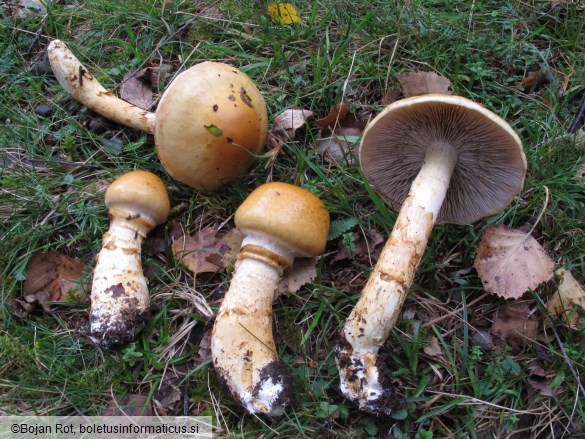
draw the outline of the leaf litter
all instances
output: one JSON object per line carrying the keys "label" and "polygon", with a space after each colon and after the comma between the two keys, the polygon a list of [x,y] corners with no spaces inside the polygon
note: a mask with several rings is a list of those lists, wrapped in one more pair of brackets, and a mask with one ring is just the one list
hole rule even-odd
{"label": "leaf litter", "polygon": [[49,302],[79,302],[88,299],[84,292],[89,288],[83,282],[85,265],[80,259],[68,257],[55,252],[37,252],[31,258],[26,269],[26,279],[23,285],[23,296],[14,300],[12,304],[13,311],[20,317],[27,317],[38,305],[47,313],[52,312]]}
{"label": "leaf litter", "polygon": [[537,288],[540,284],[551,279],[553,274],[554,262],[546,253],[540,244],[528,233],[514,229],[508,229],[502,225],[492,225],[487,228],[480,241],[474,265],[481,279],[486,291],[508,299],[518,299],[528,290]]}

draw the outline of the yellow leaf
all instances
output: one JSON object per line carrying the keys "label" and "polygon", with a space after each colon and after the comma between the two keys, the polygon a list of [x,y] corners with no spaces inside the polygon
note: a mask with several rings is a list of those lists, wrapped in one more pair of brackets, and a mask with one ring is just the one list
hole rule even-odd
{"label": "yellow leaf", "polygon": [[270,3],[268,6],[268,14],[273,20],[282,24],[290,24],[302,21],[299,13],[294,6],[289,3]]}

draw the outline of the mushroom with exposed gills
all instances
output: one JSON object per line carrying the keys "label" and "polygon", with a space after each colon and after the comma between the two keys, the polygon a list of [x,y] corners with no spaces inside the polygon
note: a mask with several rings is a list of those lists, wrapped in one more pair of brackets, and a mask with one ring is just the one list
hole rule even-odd
{"label": "mushroom with exposed gills", "polygon": [[324,251],[329,227],[329,214],[320,200],[308,191],[290,184],[274,182],[265,184],[254,190],[236,211],[235,224],[244,233],[244,237],[231,283],[218,311],[212,333],[211,348],[215,370],[237,400],[251,413],[262,413],[271,416],[280,416],[293,399],[293,382],[288,370],[278,359],[272,330],[272,303],[277,286],[283,272],[291,267],[295,257],[316,257]]}
{"label": "mushroom with exposed gills", "polygon": [[170,205],[167,189],[159,177],[149,172],[139,170],[127,173],[115,180],[106,191],[105,202],[109,209],[110,223],[109,230],[104,234],[102,248],[96,258],[97,262],[94,270],[91,294],[90,323],[89,335],[95,342],[105,346],[121,345],[130,341],[142,330],[149,316],[149,294],[141,263],[141,246],[148,232],[166,220],[169,213]]}
{"label": "mushroom with exposed gills", "polygon": [[519,137],[505,121],[481,105],[462,97],[433,94],[403,99],[388,106],[370,123],[364,133],[360,148],[360,161],[365,176],[374,189],[396,210],[401,206],[395,225],[357,304],[346,321],[336,353],[342,391],[347,398],[358,403],[361,409],[373,413],[390,413],[395,405],[391,386],[381,370],[383,356],[379,352],[395,323],[427,244],[433,225],[437,223],[469,224],[500,211],[507,206],[522,188],[526,169],[526,160]]}
{"label": "mushroom with exposed gills", "polygon": [[244,174],[255,158],[264,148],[268,127],[268,117],[264,99],[251,79],[241,71],[224,63],[212,62],[203,62],[193,66],[176,77],[165,91],[155,113],[137,107],[115,96],[111,90],[105,89],[60,40],[52,40],[47,49],[52,69],[60,84],[78,101],[104,117],[119,123],[154,135],[159,158],[168,173],[176,180],[198,189],[216,190]]}

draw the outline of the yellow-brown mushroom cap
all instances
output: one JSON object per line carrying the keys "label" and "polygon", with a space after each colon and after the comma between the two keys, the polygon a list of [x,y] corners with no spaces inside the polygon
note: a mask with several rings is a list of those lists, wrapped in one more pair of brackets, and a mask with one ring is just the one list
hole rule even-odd
{"label": "yellow-brown mushroom cap", "polygon": [[244,233],[255,232],[269,237],[287,246],[298,256],[307,257],[314,257],[319,255],[324,251],[327,239],[330,221],[329,214],[323,203],[317,196],[302,188],[290,184],[278,182],[264,184],[255,189],[239,207],[235,215],[235,223]]}
{"label": "yellow-brown mushroom cap", "polygon": [[157,109],[155,125],[155,141],[161,162],[169,174],[175,179],[197,189],[215,190],[244,174],[259,152],[264,148],[268,127],[268,117],[264,99],[250,78],[239,70],[226,64],[214,62],[204,62],[194,66],[177,76],[165,92]]}
{"label": "yellow-brown mushroom cap", "polygon": [[124,174],[113,182],[108,188],[105,195],[105,202],[109,209],[111,214],[123,215],[129,220],[135,220],[139,219],[150,226],[151,228],[166,221],[170,210],[170,203],[167,190],[164,184],[160,178],[151,172],[141,170],[137,170]]}

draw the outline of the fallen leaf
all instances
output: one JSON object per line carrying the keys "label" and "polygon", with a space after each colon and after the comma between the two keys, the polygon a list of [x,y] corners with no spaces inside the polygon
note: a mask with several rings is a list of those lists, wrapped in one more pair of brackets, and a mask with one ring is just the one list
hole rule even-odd
{"label": "fallen leaf", "polygon": [[227,233],[224,238],[228,247],[227,251],[224,254],[224,259],[225,263],[229,266],[233,266],[235,263],[240,250],[241,244],[244,238],[244,234],[238,228],[234,228]]}
{"label": "fallen leaf", "polygon": [[116,397],[112,397],[106,409],[102,412],[101,416],[126,416],[130,417],[141,416],[154,416],[154,412],[151,406],[148,402],[148,398],[146,396],[138,394],[126,394],[124,397],[118,400]]}
{"label": "fallen leaf", "polygon": [[420,95],[437,93],[451,95],[452,93],[451,89],[452,85],[451,81],[448,78],[441,76],[434,72],[413,72],[406,74],[397,74],[396,76],[402,87],[402,93],[405,98]]}
{"label": "fallen leaf", "polygon": [[434,336],[429,336],[427,339],[427,344],[423,347],[423,351],[428,355],[434,357],[438,357],[443,355],[443,352],[439,344],[438,339]]}
{"label": "fallen leaf", "polygon": [[336,124],[344,122],[350,113],[350,109],[348,105],[344,103],[340,102],[335,105],[325,117],[316,121],[316,122],[320,127],[325,128],[329,127],[333,128]]}
{"label": "fallen leaf", "polygon": [[487,292],[494,293],[503,298],[519,298],[530,289],[535,289],[538,285],[551,279],[553,273],[554,263],[537,241],[530,235],[518,230],[506,228],[502,225],[493,225],[487,228],[480,241],[474,265],[480,277]]}
{"label": "fallen leaf", "polygon": [[266,144],[268,149],[270,150],[271,156],[265,166],[265,170],[271,168],[282,151],[284,147],[284,142],[289,141],[294,139],[298,129],[302,128],[306,123],[308,119],[312,117],[313,113],[309,110],[295,109],[288,109],[277,115],[271,128],[268,133]]}
{"label": "fallen leaf", "polygon": [[544,396],[549,397],[555,400],[558,400],[558,396],[554,390],[547,384],[539,381],[532,378],[527,378],[527,382],[541,395]]}
{"label": "fallen leaf", "polygon": [[297,292],[301,287],[315,279],[317,275],[317,271],[316,266],[317,262],[317,258],[301,258],[294,261],[292,269],[284,274],[280,280],[276,290],[274,298],[278,297],[281,295]]}
{"label": "fallen leaf", "polygon": [[308,119],[312,117],[313,113],[309,110],[295,109],[287,109],[275,117],[272,129],[275,131],[284,132],[289,134],[288,139],[294,139],[297,130],[305,125]]}
{"label": "fallen leaf", "polygon": [[559,269],[554,273],[560,278],[558,287],[556,292],[551,296],[547,302],[547,308],[550,314],[558,318],[565,316],[569,326],[576,329],[580,326],[579,317],[579,312],[585,313],[585,291],[573,276],[570,271],[563,269]]}
{"label": "fallen leaf", "polygon": [[537,337],[538,321],[531,312],[527,302],[518,302],[512,302],[506,305],[500,306],[496,311],[490,331],[492,334],[505,341],[514,349],[518,351],[525,345],[527,340],[533,340]]}
{"label": "fallen leaf", "polygon": [[[39,304],[46,312],[50,312],[50,308],[47,302],[76,302],[87,298],[82,292],[88,287],[82,283],[83,271],[85,267],[84,263],[78,259],[73,259],[55,252],[46,252],[42,253],[35,253],[31,258],[26,269],[26,279],[23,285],[23,297],[17,300],[32,304]],[[30,313],[33,308],[22,306]]]}
{"label": "fallen leaf", "polygon": [[140,78],[145,74],[141,71],[138,72],[134,71],[127,72],[124,76],[120,90],[120,98],[144,110],[149,110],[153,103],[153,92],[150,86],[149,82],[144,81]]}
{"label": "fallen leaf", "polygon": [[296,8],[289,3],[270,3],[268,6],[268,14],[273,21],[283,24],[290,24],[295,23],[302,22],[300,15]]}
{"label": "fallen leaf", "polygon": [[354,163],[357,152],[357,148],[360,137],[363,131],[363,124],[350,112],[350,108],[347,104],[340,102],[335,105],[325,117],[316,121],[321,128],[320,135],[317,141],[317,151],[328,161],[333,164],[343,162],[347,165]]}
{"label": "fallen leaf", "polygon": [[537,87],[545,83],[548,79],[548,71],[537,70],[529,73],[527,77],[520,81],[515,82],[515,86],[525,89],[525,90],[530,89],[534,90]]}
{"label": "fallen leaf", "polygon": [[183,226],[176,222],[171,223],[172,247],[173,256],[195,274],[207,272],[213,273],[226,267],[223,257],[228,248],[225,238],[217,236],[217,231],[212,227],[207,227],[192,235],[186,235],[183,230]]}
{"label": "fallen leaf", "polygon": [[320,138],[317,141],[317,149],[318,153],[325,157],[326,160],[331,163],[343,163],[347,165],[350,165],[354,163],[357,155],[357,151],[362,130],[357,128],[347,128],[341,127],[336,130],[335,134],[328,137]]}

